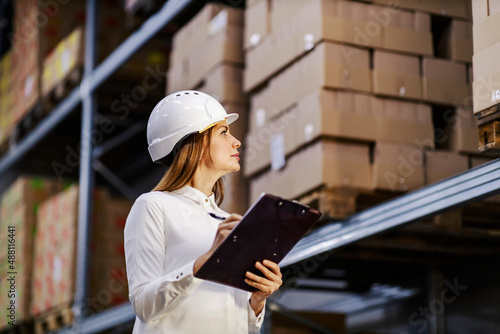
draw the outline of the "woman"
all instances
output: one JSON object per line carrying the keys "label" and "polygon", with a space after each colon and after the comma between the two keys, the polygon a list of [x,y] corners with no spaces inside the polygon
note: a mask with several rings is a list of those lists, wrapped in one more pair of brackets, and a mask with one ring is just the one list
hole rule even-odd
{"label": "woman", "polygon": [[[223,200],[224,190],[221,178],[225,174],[240,171],[238,150],[241,144],[229,131],[229,124],[239,118],[237,114],[227,114],[222,105],[209,95],[195,91],[182,91],[169,95],[160,101],[152,111],[147,127],[148,149],[153,161],[165,164],[168,168],[165,174],[153,191],[142,195],[135,202],[127,219],[124,233],[126,262],[129,287],[129,297],[134,311],[137,315],[133,333],[184,333],[189,334],[256,333],[262,325],[266,298],[278,289],[282,282],[280,268],[276,263],[267,260],[254,264],[263,273],[263,277],[247,272],[245,282],[256,289],[252,293],[197,278],[193,276],[243,217],[236,214],[229,214],[217,207]],[[222,222],[219,217],[226,217]]]}

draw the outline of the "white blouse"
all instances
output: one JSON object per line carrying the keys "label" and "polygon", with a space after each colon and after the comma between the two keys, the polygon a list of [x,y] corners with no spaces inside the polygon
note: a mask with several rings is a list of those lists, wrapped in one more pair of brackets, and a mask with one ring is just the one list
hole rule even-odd
{"label": "white blouse", "polygon": [[126,265],[129,288],[129,296],[136,318],[133,333],[161,333],[212,334],[255,333],[259,331],[264,317],[264,310],[256,317],[248,302],[252,293],[193,277],[193,266],[196,259],[210,249],[213,243],[220,220],[211,217],[208,213],[226,217],[228,213],[217,207],[213,195],[208,197],[200,191],[188,185],[174,192],[152,192],[141,195],[135,202],[127,218],[124,234]]}

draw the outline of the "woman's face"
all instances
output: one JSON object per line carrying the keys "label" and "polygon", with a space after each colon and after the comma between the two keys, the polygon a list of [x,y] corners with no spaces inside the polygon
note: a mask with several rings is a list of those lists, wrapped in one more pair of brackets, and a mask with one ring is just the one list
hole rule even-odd
{"label": "woman's face", "polygon": [[210,148],[211,162],[209,162],[209,166],[225,174],[240,171],[239,159],[240,161],[239,154],[237,150],[241,145],[240,141],[231,135],[226,120],[221,122],[217,123],[212,131]]}

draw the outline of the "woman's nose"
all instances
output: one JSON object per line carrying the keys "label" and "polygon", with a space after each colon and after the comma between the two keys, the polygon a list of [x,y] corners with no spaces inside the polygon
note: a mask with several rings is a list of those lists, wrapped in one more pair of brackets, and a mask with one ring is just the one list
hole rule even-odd
{"label": "woman's nose", "polygon": [[241,145],[241,143],[238,139],[234,138],[235,140],[233,143],[233,147],[235,148],[239,148]]}

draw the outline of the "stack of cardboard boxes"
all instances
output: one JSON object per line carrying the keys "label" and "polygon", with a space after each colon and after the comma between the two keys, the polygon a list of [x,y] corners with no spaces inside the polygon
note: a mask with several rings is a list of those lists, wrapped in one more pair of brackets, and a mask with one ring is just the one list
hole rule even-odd
{"label": "stack of cardboard boxes", "polygon": [[244,172],[250,181],[250,203],[263,191],[290,198],[299,198],[321,187],[393,191],[408,191],[467,169],[471,163],[468,153],[477,154],[477,135],[470,105],[470,81],[471,43],[470,4],[466,1],[400,1],[397,6],[388,1],[363,2],[339,0],[254,0],[247,3],[244,40],[246,63],[243,87],[250,97],[249,130],[245,143]]}
{"label": "stack of cardboard boxes", "polygon": [[[8,252],[4,252],[0,259],[0,272],[3,278],[8,278],[7,273],[15,277],[14,288],[5,282],[0,285],[0,305],[5,311],[14,301],[15,309],[14,319],[17,325],[54,309],[70,308],[74,298],[76,263],[76,246],[78,211],[78,186],[65,184],[52,180],[39,178],[21,177],[13,183],[3,195],[0,204],[0,240],[2,245],[15,244],[15,261],[9,264]],[[88,276],[90,289],[86,301],[91,312],[98,312],[128,301],[128,288],[126,275],[123,238],[123,230],[127,216],[132,205],[130,201],[113,196],[103,188],[96,188],[94,195],[95,206],[93,215],[89,270]],[[0,330],[8,325],[9,317],[3,316],[0,323]],[[14,236],[9,236],[8,230],[14,228]]]}
{"label": "stack of cardboard boxes", "polygon": [[[228,113],[239,113],[240,119],[231,125],[231,133],[242,142],[247,130],[247,108],[248,102],[242,88],[244,59],[243,46],[243,10],[214,3],[209,3],[189,22],[176,33],[173,40],[173,46],[170,60],[171,66],[168,76],[167,94],[180,90],[191,89],[196,89],[211,95],[223,105]],[[229,212],[244,213],[247,207],[247,184],[241,173],[227,175],[224,179],[225,189],[225,199],[222,208]]]}
{"label": "stack of cardboard boxes", "polygon": [[[20,0],[15,2],[16,13],[14,20],[14,31],[11,37],[12,43],[12,50],[4,56],[0,64],[0,102],[2,106],[0,110],[0,143],[5,141],[13,134],[16,124],[22,121],[23,117],[38,104],[48,111],[63,98],[67,90],[78,84],[82,77],[84,54],[84,31],[86,12],[86,1],[80,0],[65,2],[45,2]],[[97,45],[97,62],[103,61],[128,35],[124,17],[117,8],[121,5],[118,0],[99,1]],[[147,66],[159,67],[164,71],[167,67],[168,44],[158,38],[154,38],[132,58],[116,73],[134,85],[140,84],[145,75]],[[64,88],[55,93],[56,101],[51,94],[57,88]]]}
{"label": "stack of cardboard boxes", "polygon": [[57,307],[70,308],[73,297],[75,282],[77,220],[78,214],[78,187],[74,185],[41,203],[37,215],[37,229],[34,247],[34,260],[32,290],[33,294],[31,302],[31,314],[35,316]]}
{"label": "stack of cardboard boxes", "polygon": [[[0,305],[4,311],[2,315],[11,315],[7,309],[14,300],[15,312],[12,319],[5,316],[0,317],[0,328],[7,326],[7,321],[15,319],[18,324],[30,319],[30,303],[32,299],[33,255],[34,236],[36,228],[36,220],[38,208],[41,203],[61,190],[61,185],[57,182],[45,179],[21,177],[2,195],[0,206],[0,233],[1,243],[5,248],[0,263],[1,276],[4,281],[0,285]],[[15,252],[11,254],[13,262],[8,263],[7,252],[8,245],[14,247]],[[14,277],[12,290],[10,283],[5,280],[9,277]],[[8,229],[13,229],[13,233],[9,237]],[[7,275],[8,271],[12,274]]]}
{"label": "stack of cardboard boxes", "polygon": [[94,203],[94,218],[92,228],[91,249],[90,256],[89,291],[88,304],[91,312],[96,313],[108,308],[119,305],[128,301],[128,285],[126,273],[123,233],[127,216],[133,204],[128,200],[111,195],[108,191],[103,188],[99,188],[95,190]]}
{"label": "stack of cardboard boxes", "polygon": [[473,2],[473,35],[474,39],[473,74],[474,112],[478,119],[480,127],[480,149],[483,151],[490,151],[496,153],[500,152],[500,114],[498,107],[500,100],[500,67],[498,63],[498,53],[500,50],[500,38],[497,32],[500,27],[500,1],[492,0],[479,0]]}

